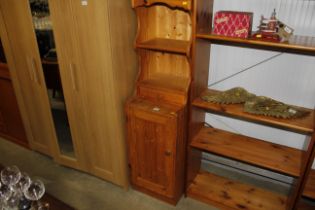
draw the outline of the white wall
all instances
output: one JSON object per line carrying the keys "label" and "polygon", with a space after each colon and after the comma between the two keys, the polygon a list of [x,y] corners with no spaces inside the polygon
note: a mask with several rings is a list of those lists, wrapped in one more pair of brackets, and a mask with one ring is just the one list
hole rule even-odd
{"label": "white wall", "polygon": [[[309,56],[259,50],[218,45],[212,45],[211,52],[209,78],[209,84],[213,89],[224,90],[237,86],[241,86],[258,95],[268,96],[286,103],[310,108],[314,108],[315,104],[315,56]],[[257,28],[261,14],[268,18],[275,7],[278,17],[282,21],[295,29],[294,35],[306,35],[315,37],[315,0],[215,0],[214,11],[222,10],[249,11],[254,13],[253,29]],[[303,148],[306,142],[306,136],[294,133],[255,124],[209,114],[208,113],[206,121],[215,127],[232,131],[284,145],[296,148]],[[233,77],[214,85],[212,84],[253,65],[277,55],[280,55],[262,64],[261,64]],[[315,170],[315,162],[313,167]]]}

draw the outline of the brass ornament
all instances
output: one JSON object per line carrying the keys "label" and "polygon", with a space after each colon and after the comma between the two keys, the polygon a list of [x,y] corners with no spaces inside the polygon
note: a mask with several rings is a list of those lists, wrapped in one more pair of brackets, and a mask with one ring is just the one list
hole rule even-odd
{"label": "brass ornament", "polygon": [[244,112],[260,115],[268,116],[272,117],[288,119],[291,118],[296,118],[305,116],[311,112],[304,110],[303,109],[294,107],[267,97],[263,96],[257,96],[245,102],[244,107]]}
{"label": "brass ornament", "polygon": [[205,95],[201,97],[204,101],[215,103],[224,104],[235,104],[244,103],[250,99],[251,98],[255,97],[255,95],[251,93],[250,93],[245,89],[241,87],[237,87],[221,92],[217,94]]}
{"label": "brass ornament", "polygon": [[303,117],[309,114],[310,111],[292,106],[265,96],[257,96],[249,92],[245,89],[241,87],[236,87],[222,92],[201,96],[202,100],[213,103],[222,104],[244,104],[244,112],[252,114],[260,115],[279,118],[287,119],[294,118]]}

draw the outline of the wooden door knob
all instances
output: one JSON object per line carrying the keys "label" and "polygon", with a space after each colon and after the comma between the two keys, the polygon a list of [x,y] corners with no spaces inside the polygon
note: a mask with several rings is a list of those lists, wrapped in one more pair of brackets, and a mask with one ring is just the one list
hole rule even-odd
{"label": "wooden door knob", "polygon": [[167,156],[171,156],[172,154],[172,152],[170,151],[165,151],[165,155]]}

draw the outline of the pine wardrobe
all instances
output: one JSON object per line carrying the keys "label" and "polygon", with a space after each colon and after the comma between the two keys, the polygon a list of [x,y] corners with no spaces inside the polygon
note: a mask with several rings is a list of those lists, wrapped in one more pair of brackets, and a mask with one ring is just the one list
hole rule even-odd
{"label": "pine wardrobe", "polygon": [[133,46],[133,39],[135,32],[135,19],[128,0],[90,0],[86,1],[76,0],[52,0],[48,1],[63,91],[75,155],[71,157],[65,156],[60,150],[49,105],[41,63],[28,0],[0,0],[0,10],[1,38],[7,55],[13,81],[16,91],[28,137],[32,149],[51,156],[60,164],[87,172],[124,187],[128,187],[125,139],[125,126],[124,107],[125,99],[132,94],[132,89],[136,75],[137,64]]}

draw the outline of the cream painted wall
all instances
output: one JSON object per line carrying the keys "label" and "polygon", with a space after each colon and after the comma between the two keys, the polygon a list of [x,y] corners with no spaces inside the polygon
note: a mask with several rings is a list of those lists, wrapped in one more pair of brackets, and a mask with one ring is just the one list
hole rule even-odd
{"label": "cream painted wall", "polygon": [[[258,95],[264,95],[291,104],[310,108],[314,108],[315,104],[315,56],[308,56],[242,48],[218,45],[212,45],[211,50],[209,80],[209,84],[213,89],[224,90],[237,86],[241,86]],[[315,0],[215,0],[214,11],[223,10],[249,11],[254,13],[253,29],[257,28],[261,14],[268,18],[275,7],[278,18],[282,21],[295,29],[295,35],[306,35],[315,37]],[[307,141],[306,136],[294,133],[255,124],[209,114],[208,113],[206,121],[215,127],[224,129],[288,146],[296,148],[303,148]],[[214,85],[212,84],[266,59],[276,56],[278,56],[268,61],[233,77]],[[315,170],[315,162],[313,167]]]}

